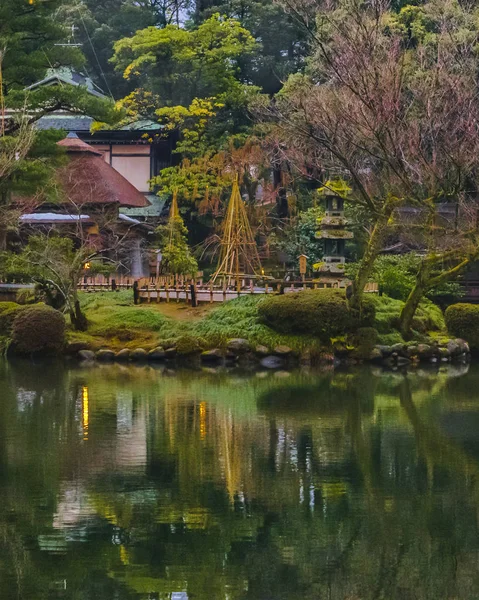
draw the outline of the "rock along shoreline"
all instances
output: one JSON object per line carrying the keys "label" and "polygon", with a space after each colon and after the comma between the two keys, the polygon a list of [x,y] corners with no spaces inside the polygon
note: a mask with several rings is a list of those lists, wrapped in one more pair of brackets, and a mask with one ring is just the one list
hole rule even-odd
{"label": "rock along shoreline", "polygon": [[202,350],[195,346],[188,348],[180,347],[173,343],[158,346],[150,350],[142,348],[131,349],[125,348],[115,352],[107,347],[96,351],[88,349],[88,344],[81,342],[70,342],[65,349],[65,355],[70,359],[78,361],[86,365],[96,363],[128,363],[132,364],[157,363],[167,363],[171,365],[222,366],[258,367],[263,369],[280,370],[290,369],[300,366],[328,365],[337,366],[343,365],[348,366],[365,363],[370,363],[393,369],[411,367],[421,364],[466,363],[470,361],[471,355],[469,345],[463,339],[451,339],[442,344],[435,343],[429,344],[398,343],[390,346],[384,345],[375,345],[366,357],[358,355],[357,350],[342,348],[318,353],[306,348],[302,352],[298,352],[285,345],[280,345],[272,348],[262,345],[252,345],[248,340],[241,338],[233,338],[228,341],[225,347]]}

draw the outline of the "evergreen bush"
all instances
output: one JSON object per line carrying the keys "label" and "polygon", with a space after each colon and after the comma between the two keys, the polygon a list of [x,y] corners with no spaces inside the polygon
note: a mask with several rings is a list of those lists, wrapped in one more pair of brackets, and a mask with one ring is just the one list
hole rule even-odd
{"label": "evergreen bush", "polygon": [[65,341],[65,319],[62,313],[46,305],[27,306],[26,308],[17,315],[14,321],[11,334],[12,340],[12,352],[20,354],[32,354],[36,353],[55,354],[60,352],[63,348]]}
{"label": "evergreen bush", "polygon": [[260,320],[272,328],[283,333],[294,334],[312,334],[327,342],[333,337],[355,331],[359,326],[373,325],[375,312],[373,304],[366,297],[361,314],[355,314],[350,310],[343,290],[331,289],[309,290],[277,296],[270,297],[260,304],[258,309]]}
{"label": "evergreen bush", "polygon": [[17,315],[24,311],[28,307],[12,302],[0,302],[0,336],[8,338],[10,337],[13,324],[15,319]]}
{"label": "evergreen bush", "polygon": [[455,337],[461,338],[467,341],[472,350],[479,350],[479,305],[463,303],[460,303],[449,306],[446,310],[445,315],[446,324],[449,334]]}

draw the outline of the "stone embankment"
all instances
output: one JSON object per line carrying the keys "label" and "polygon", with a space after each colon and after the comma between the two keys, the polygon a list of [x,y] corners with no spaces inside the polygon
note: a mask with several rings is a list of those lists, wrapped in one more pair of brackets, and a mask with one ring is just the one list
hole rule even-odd
{"label": "stone embankment", "polygon": [[235,338],[229,340],[225,347],[202,350],[194,340],[180,340],[148,350],[141,348],[131,349],[123,349],[117,352],[106,348],[94,352],[81,342],[72,342],[67,347],[67,355],[88,363],[96,362],[101,363],[117,362],[126,363],[156,363],[163,362],[212,366],[248,366],[269,369],[286,369],[301,365],[324,364],[326,363],[352,365],[364,362],[370,362],[390,368],[406,367],[421,363],[467,362],[470,355],[468,343],[460,339],[450,340],[444,344],[411,344],[399,343],[391,346],[375,345],[367,358],[358,359],[354,349],[334,352],[313,353],[308,348],[299,353],[284,344],[272,348],[262,345],[252,345],[247,339]]}

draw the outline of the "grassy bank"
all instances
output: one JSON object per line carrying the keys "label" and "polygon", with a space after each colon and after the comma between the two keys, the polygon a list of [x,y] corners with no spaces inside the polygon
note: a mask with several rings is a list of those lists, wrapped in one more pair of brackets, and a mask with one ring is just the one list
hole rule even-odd
{"label": "grassy bank", "polygon": [[[194,309],[181,304],[165,303],[134,306],[131,292],[108,293],[82,294],[81,303],[89,321],[89,330],[83,334],[69,330],[68,335],[70,341],[79,340],[87,342],[92,349],[107,347],[115,350],[141,347],[148,350],[165,343],[177,342],[180,338],[185,342],[189,339],[198,341],[203,348],[223,347],[229,339],[237,337],[245,338],[253,345],[259,344],[272,348],[278,345],[286,345],[297,351],[307,349],[326,350],[316,337],[309,335],[282,334],[259,322],[257,309],[261,303],[267,301],[267,297],[257,296],[246,297],[218,305],[207,305]],[[396,327],[403,302],[386,297],[373,297],[372,301],[376,309],[375,326],[378,332],[380,343],[391,344],[403,341]],[[419,338],[445,335],[444,319],[440,309],[431,303],[425,303],[418,312],[416,323]]]}

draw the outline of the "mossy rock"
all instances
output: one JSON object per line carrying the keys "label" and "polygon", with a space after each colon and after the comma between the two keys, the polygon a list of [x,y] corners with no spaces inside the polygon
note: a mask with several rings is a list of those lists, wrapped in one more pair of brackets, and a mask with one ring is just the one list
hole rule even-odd
{"label": "mossy rock", "polygon": [[460,303],[449,306],[446,310],[445,315],[446,324],[449,334],[455,337],[460,338],[466,341],[472,351],[479,351],[479,305],[463,303]]}
{"label": "mossy rock", "polygon": [[202,352],[205,348],[205,341],[201,338],[186,335],[178,338],[176,342],[176,351],[178,355],[185,356],[189,355],[198,354]]}
{"label": "mossy rock", "polygon": [[13,325],[11,333],[12,343],[10,348],[13,353],[17,354],[26,355],[42,353],[43,354],[58,354],[64,349],[65,343],[65,319],[62,313],[46,305],[27,306],[24,310],[17,312]]}
{"label": "mossy rock", "polygon": [[343,290],[331,289],[323,289],[321,290],[308,290],[277,296],[268,297],[259,306],[258,312],[261,321],[277,331],[287,334],[312,334],[325,341],[337,336],[356,331],[359,327],[373,325],[375,312],[373,303],[365,298],[361,312],[352,311],[349,307]]}

